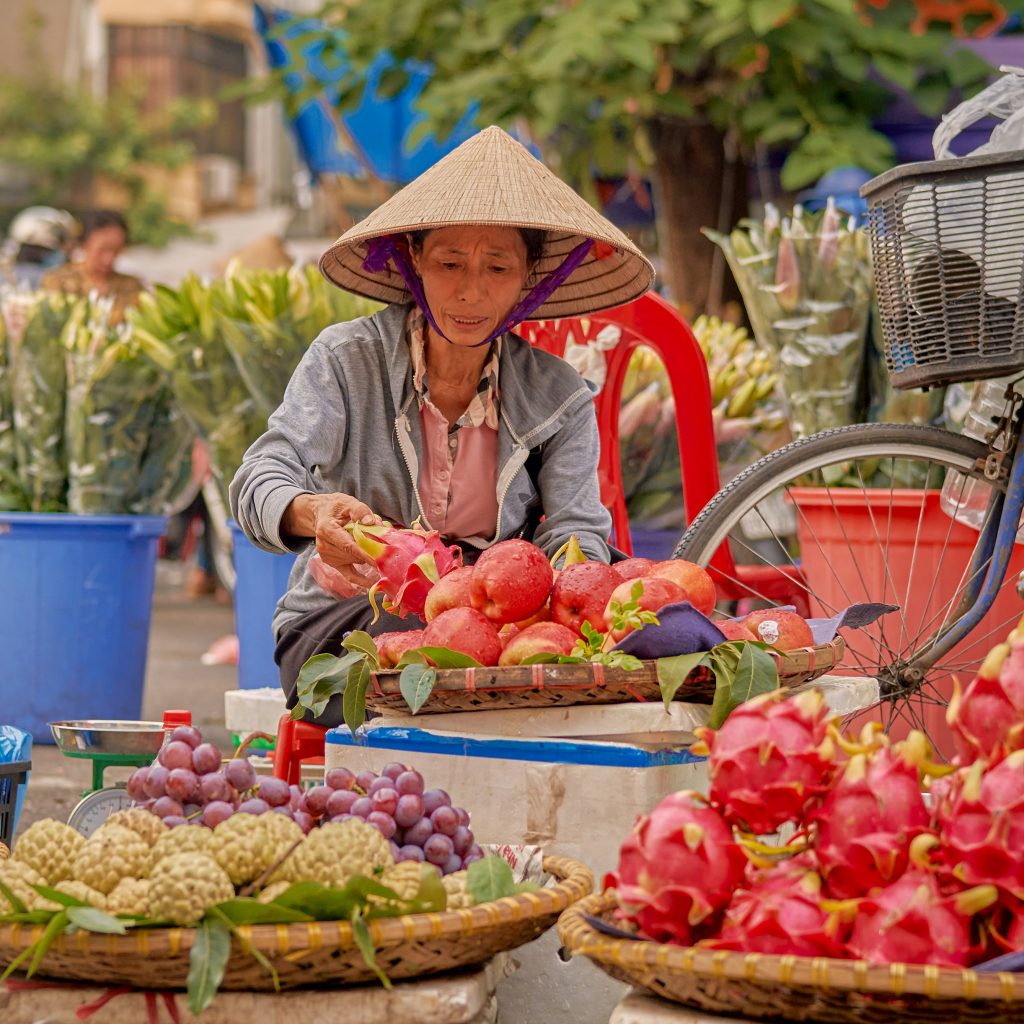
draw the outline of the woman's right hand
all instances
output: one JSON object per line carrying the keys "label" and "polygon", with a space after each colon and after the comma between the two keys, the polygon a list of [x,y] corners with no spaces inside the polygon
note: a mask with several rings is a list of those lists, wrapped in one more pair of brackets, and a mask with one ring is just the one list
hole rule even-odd
{"label": "woman's right hand", "polygon": [[324,563],[335,569],[351,584],[361,590],[366,590],[377,578],[373,559],[362,550],[345,527],[349,523],[359,522],[368,525],[382,522],[368,506],[354,497],[342,492],[323,495],[306,494],[297,496],[287,508],[281,523],[282,532],[293,536],[314,538],[317,552]]}

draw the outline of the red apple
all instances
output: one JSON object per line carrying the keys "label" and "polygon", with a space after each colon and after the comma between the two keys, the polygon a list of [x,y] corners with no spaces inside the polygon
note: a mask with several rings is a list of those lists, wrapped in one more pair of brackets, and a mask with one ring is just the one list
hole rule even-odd
{"label": "red apple", "polygon": [[543,550],[520,538],[500,542],[483,552],[475,564],[470,584],[473,607],[496,623],[520,622],[536,613],[547,601],[553,585],[553,570]]}
{"label": "red apple", "polygon": [[725,637],[726,641],[740,640],[749,641],[753,641],[757,639],[753,632],[741,621],[733,620],[726,620],[722,621],[716,621],[715,624]]}
{"label": "red apple", "polygon": [[518,665],[528,657],[541,653],[570,654],[579,636],[563,625],[552,622],[536,623],[517,633],[506,645],[500,657],[498,664],[502,666]]}
{"label": "red apple", "polygon": [[485,666],[496,665],[501,654],[502,645],[495,625],[476,609],[457,607],[443,612],[429,623],[423,632],[422,646],[439,646],[466,654]]}
{"label": "red apple", "polygon": [[473,572],[473,566],[460,566],[449,572],[430,588],[425,600],[424,619],[429,622],[445,611],[455,607],[472,607],[470,591],[470,582]]}
{"label": "red apple", "polygon": [[714,582],[706,570],[694,563],[683,559],[671,559],[659,563],[651,571],[650,575],[666,578],[677,584],[683,591],[686,599],[699,611],[709,617],[713,611],[717,600]]}
{"label": "red apple", "polygon": [[612,567],[622,581],[633,579],[650,574],[658,563],[653,560],[641,557],[630,558],[614,563]]}
{"label": "red apple", "polygon": [[520,627],[516,624],[510,623],[502,626],[499,631],[499,637],[502,643],[503,650],[513,638],[521,632]]}
{"label": "red apple", "polygon": [[749,613],[742,622],[754,634],[756,638],[781,650],[792,650],[797,648],[814,646],[813,634],[807,622],[795,612],[777,609],[760,609]]}
{"label": "red apple", "polygon": [[601,630],[604,619],[604,612],[613,591],[622,582],[614,567],[596,560],[571,565],[562,570],[555,582],[551,599],[551,617],[553,621],[569,628],[579,634],[583,621],[588,621],[596,629]]}
{"label": "red apple", "polygon": [[633,630],[632,628],[612,629],[612,605],[616,603],[625,604],[633,600],[632,594],[633,588],[639,585],[643,588],[637,600],[639,610],[656,612],[666,605],[676,603],[685,599],[683,592],[678,585],[662,577],[648,576],[626,581],[618,585],[612,593],[604,613],[605,623],[616,643]]}
{"label": "red apple", "polygon": [[382,668],[392,668],[396,666],[404,653],[408,650],[422,646],[424,630],[410,630],[406,631],[381,633],[373,638]]}

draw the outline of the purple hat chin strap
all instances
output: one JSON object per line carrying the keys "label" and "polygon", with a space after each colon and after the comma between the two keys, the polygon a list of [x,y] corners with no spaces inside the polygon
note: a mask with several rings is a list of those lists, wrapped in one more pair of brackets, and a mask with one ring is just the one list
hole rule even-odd
{"label": "purple hat chin strap", "polygon": [[[367,243],[368,251],[362,268],[371,273],[381,273],[387,270],[389,262],[401,277],[433,330],[444,340],[454,344],[439,328],[429,308],[420,277],[416,272],[409,257],[406,244],[395,235],[370,238]],[[466,347],[480,347],[488,344],[525,319],[546,302],[584,260],[594,244],[593,239],[586,239],[570,252],[559,266],[537,283],[509,313],[502,325],[481,342]]]}

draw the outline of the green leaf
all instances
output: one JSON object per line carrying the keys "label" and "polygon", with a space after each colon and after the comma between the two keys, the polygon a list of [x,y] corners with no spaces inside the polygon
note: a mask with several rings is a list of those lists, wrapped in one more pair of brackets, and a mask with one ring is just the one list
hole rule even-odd
{"label": "green leaf", "polygon": [[22,913],[16,913],[0,915],[0,923],[7,924],[30,924],[35,925],[48,923],[54,914],[54,911],[40,910],[35,910]]}
{"label": "green leaf", "polygon": [[347,684],[349,670],[356,663],[364,660],[362,655],[350,653],[340,658],[329,654],[315,655],[304,663],[298,675],[296,692],[297,706],[292,717],[300,717],[305,710],[311,711],[316,718],[322,714],[331,698],[344,692]]}
{"label": "green leaf", "polygon": [[351,653],[364,655],[369,661],[372,670],[376,671],[380,667],[378,650],[372,637],[364,631],[357,630],[350,633],[342,642],[342,646]]}
{"label": "green leaf", "polygon": [[420,664],[411,664],[403,667],[399,681],[399,688],[411,711],[415,715],[431,695],[436,679],[436,669]]}
{"label": "green leaf", "polygon": [[69,923],[68,912],[62,910],[54,915],[44,931],[40,939],[34,944],[31,962],[25,976],[31,978],[39,966],[45,954],[56,938],[66,930]]}
{"label": "green leaf", "polygon": [[391,989],[392,985],[389,979],[376,962],[375,952],[369,930],[364,920],[358,911],[354,911],[351,918],[354,938],[366,964],[375,972],[385,989]]}
{"label": "green leaf", "polygon": [[293,885],[275,901],[275,905],[296,910],[316,920],[347,920],[358,905],[358,901],[348,888],[340,889],[331,888],[315,882],[303,882]]}
{"label": "green leaf", "polygon": [[763,36],[767,34],[779,24],[793,15],[797,7],[793,0],[750,0],[749,13],[751,27],[758,36]]}
{"label": "green leaf", "polygon": [[771,692],[779,688],[780,684],[777,663],[766,651],[753,643],[738,641],[743,647],[732,683],[731,699],[736,706],[761,694]]}
{"label": "green leaf", "polygon": [[384,900],[395,901],[400,901],[399,895],[391,888],[374,879],[360,875],[352,877],[346,885],[344,891],[354,896],[361,902],[368,903],[367,897],[374,896]]}
{"label": "green leaf", "polygon": [[447,902],[447,895],[439,872],[430,865],[423,862],[421,869],[420,889],[414,902],[419,912],[439,912],[445,910]]}
{"label": "green leaf", "polygon": [[12,891],[6,884],[0,881],[0,892],[14,909],[16,913],[23,914],[27,912],[27,907]]}
{"label": "green leaf", "polygon": [[365,695],[370,683],[371,675],[369,665],[365,659],[360,659],[357,663],[352,665],[349,670],[343,698],[343,715],[345,723],[353,733],[366,721],[366,714]]}
{"label": "green leaf", "polygon": [[269,903],[263,903],[253,898],[236,898],[216,905],[215,909],[221,913],[228,920],[237,925],[266,924],[304,922],[315,920],[312,916],[294,908],[285,906],[276,901]]}
{"label": "green leaf", "polygon": [[715,690],[707,725],[713,729],[718,729],[727,718],[732,709],[732,693],[731,689],[732,679],[731,675],[721,667],[715,669]]}
{"label": "green leaf", "polygon": [[62,907],[85,907],[90,905],[84,901],[48,886],[44,885],[36,885],[32,887],[42,896],[58,904]]}
{"label": "green leaf", "polygon": [[502,858],[495,855],[489,855],[470,864],[467,873],[467,887],[475,903],[487,902],[516,894],[516,889],[511,866]]}
{"label": "green leaf", "polygon": [[676,694],[691,672],[700,665],[707,663],[707,652],[702,651],[689,654],[661,658],[656,660],[656,669],[658,682],[666,712],[670,711],[670,705]]}
{"label": "green leaf", "polygon": [[470,656],[444,647],[432,646],[422,646],[416,650],[434,662],[437,668],[442,669],[478,667],[483,667],[479,662]]}
{"label": "green leaf", "polygon": [[199,922],[195,930],[195,938],[190,954],[190,966],[187,981],[188,1007],[193,1014],[199,1015],[211,1004],[221,983],[231,951],[231,933],[224,921],[208,917]]}
{"label": "green leaf", "polygon": [[66,911],[69,921],[74,925],[84,930],[104,934],[127,934],[129,923],[106,913],[92,906],[84,905],[68,906]]}
{"label": "green leaf", "polygon": [[223,923],[238,942],[243,951],[249,955],[271,976],[275,991],[280,991],[279,977],[274,967],[266,956],[249,942],[247,938],[241,933],[235,922],[230,919],[221,908],[224,904],[209,908],[208,912],[214,919]]}

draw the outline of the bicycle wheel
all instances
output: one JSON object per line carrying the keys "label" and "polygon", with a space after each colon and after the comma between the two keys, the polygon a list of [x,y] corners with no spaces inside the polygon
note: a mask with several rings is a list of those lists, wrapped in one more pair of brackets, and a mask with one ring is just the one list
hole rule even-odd
{"label": "bicycle wheel", "polygon": [[[976,629],[919,680],[910,682],[901,672],[936,632],[963,612],[956,609],[965,588],[981,572],[969,570],[980,532],[961,521],[964,505],[983,516],[993,489],[975,463],[988,452],[983,443],[933,427],[887,424],[866,424],[826,431],[787,445],[750,466],[712,499],[681,538],[674,555],[707,566],[722,543],[728,543],[736,565],[774,566],[791,576],[793,603],[805,603],[813,616],[832,616],[855,601],[894,603],[900,608],[866,629],[844,631],[848,653],[842,674],[877,676],[881,701],[872,716],[897,735],[912,727],[926,731],[944,757],[952,754],[952,742],[943,717],[955,675],[968,680],[992,644],[1004,639],[1024,609],[1015,589],[1016,574],[1024,567],[1024,548],[1017,546],[995,604]],[[716,574],[722,593],[736,601],[762,599],[756,585],[744,583],[742,568],[731,578]]]}

